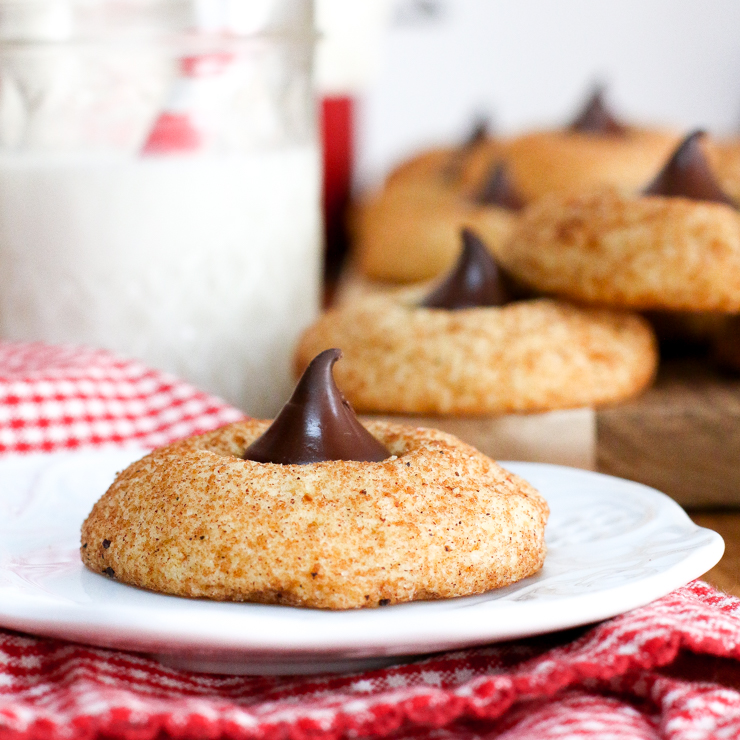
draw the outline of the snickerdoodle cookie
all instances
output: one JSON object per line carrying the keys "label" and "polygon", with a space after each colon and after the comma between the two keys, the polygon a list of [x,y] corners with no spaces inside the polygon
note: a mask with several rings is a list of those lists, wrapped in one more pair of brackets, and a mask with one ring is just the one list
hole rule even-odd
{"label": "snickerdoodle cookie", "polygon": [[644,319],[619,312],[587,309],[548,299],[508,301],[505,281],[497,278],[497,267],[474,233],[465,232],[465,248],[456,269],[431,295],[425,296],[426,288],[409,288],[390,295],[362,297],[325,313],[301,338],[295,360],[301,370],[316,353],[328,347],[341,346],[346,359],[336,370],[343,392],[358,411],[373,413],[477,416],[540,411],[612,403],[634,395],[646,387],[654,375],[657,359],[654,335]]}
{"label": "snickerdoodle cookie", "polygon": [[572,197],[550,196],[530,206],[521,217],[514,237],[496,252],[507,269],[538,290],[596,304],[641,309],[740,312],[740,214],[715,181],[700,144],[701,132],[695,132],[685,139],[653,182],[639,195],[629,195],[612,188]]}
{"label": "snickerdoodle cookie", "polygon": [[365,202],[354,221],[354,248],[357,267],[362,274],[374,280],[400,283],[417,282],[433,278],[452,268],[460,252],[460,229],[467,226],[480,234],[493,251],[511,237],[517,218],[517,214],[524,204],[502,163],[496,161],[477,192],[466,195],[431,185],[422,186],[390,187]]}
{"label": "snickerdoodle cookie", "polygon": [[680,138],[672,132],[623,124],[615,119],[606,106],[601,89],[594,93],[584,109],[568,128],[531,132],[508,141],[504,157],[524,197],[529,201],[550,194],[571,194],[602,186],[612,186],[629,191],[639,189],[660,167]]}
{"label": "snickerdoodle cookie", "polygon": [[82,528],[82,559],[89,568],[135,586],[182,596],[335,609],[373,607],[413,600],[445,598],[478,593],[504,586],[538,571],[545,557],[544,530],[549,510],[543,498],[529,485],[471,447],[442,432],[374,421],[362,427],[333,384],[330,369],[341,353],[334,349],[316,358],[276,422],[248,420],[159,449],[124,470],[94,507]]}

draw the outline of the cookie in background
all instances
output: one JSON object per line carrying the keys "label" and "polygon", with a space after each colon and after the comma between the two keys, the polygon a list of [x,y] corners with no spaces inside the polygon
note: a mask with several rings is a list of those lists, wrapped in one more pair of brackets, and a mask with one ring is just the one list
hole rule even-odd
{"label": "cookie in background", "polygon": [[[659,169],[681,137],[675,132],[621,121],[608,107],[603,88],[597,87],[582,110],[567,127],[559,129],[528,132],[506,142],[504,157],[523,196],[530,201],[551,193],[560,194],[572,194],[603,186],[610,186],[627,191],[637,191]],[[472,174],[463,177],[467,183]]]}
{"label": "cookie in background", "polygon": [[506,268],[526,284],[539,291],[595,305],[640,310],[740,313],[740,214],[715,177],[702,144],[703,132],[693,132],[680,143],[663,167],[644,183],[641,193],[629,194],[612,186],[572,196],[550,195],[539,200],[525,210],[512,237],[497,254]]}
{"label": "cookie in background", "polygon": [[324,313],[302,336],[296,354],[296,370],[301,371],[316,353],[334,345],[342,348],[346,359],[337,370],[339,382],[351,404],[360,412],[448,430],[494,457],[552,462],[593,467],[595,437],[593,407],[617,403],[637,394],[649,385],[656,371],[657,355],[654,335],[645,319],[622,312],[578,307],[566,302],[549,299],[516,299],[509,281],[475,232],[464,230],[461,256],[451,272],[436,286],[416,286],[384,294],[360,296]]}
{"label": "cookie in background", "polygon": [[392,283],[410,283],[434,278],[450,269],[460,254],[460,229],[466,227],[480,233],[485,243],[493,252],[511,237],[519,211],[525,205],[503,163],[497,161],[477,192],[468,194],[455,189],[429,185],[392,186],[366,201],[356,214],[354,226],[354,264],[360,273],[371,280]]}

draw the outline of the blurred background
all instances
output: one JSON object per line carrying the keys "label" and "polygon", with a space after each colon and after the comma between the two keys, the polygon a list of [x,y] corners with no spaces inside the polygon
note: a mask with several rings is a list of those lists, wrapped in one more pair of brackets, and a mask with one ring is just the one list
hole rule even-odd
{"label": "blurred background", "polygon": [[[686,129],[701,126],[723,135],[740,129],[740,44],[736,38],[740,22],[740,4],[732,0],[577,0],[524,0],[514,3],[503,0],[393,0],[387,4],[385,26],[379,38],[379,54],[358,103],[356,183],[375,183],[394,162],[426,145],[462,139],[475,115],[489,115],[495,129],[505,133],[536,126],[550,126],[570,119],[596,80],[608,85],[610,99],[624,118],[670,124]],[[379,6],[384,0],[369,0]]]}
{"label": "blurred background", "polygon": [[538,127],[551,128],[570,121],[596,83],[605,85],[612,108],[625,120],[688,130],[700,127],[722,137],[740,132],[740,48],[735,35],[740,23],[740,4],[731,0],[711,0],[700,4],[692,0],[525,0],[515,3],[504,0],[354,0],[316,0],[317,27],[322,37],[317,54],[317,83],[324,100],[325,190],[326,239],[330,277],[348,249],[344,223],[349,192],[378,187],[393,165],[426,147],[463,141],[477,120],[487,119],[493,133],[506,135]]}
{"label": "blurred background", "polygon": [[664,125],[680,133],[700,126],[722,137],[740,132],[740,3],[733,0],[483,0],[0,0],[0,338],[101,346],[177,374],[255,415],[268,416],[277,410],[292,385],[291,357],[298,335],[319,315],[323,258],[333,281],[348,250],[347,215],[352,195],[377,186],[396,163],[429,147],[463,143],[476,122],[487,119],[492,140],[539,127],[557,129],[573,119],[597,83],[619,118],[632,124]]}
{"label": "blurred background", "polygon": [[[393,163],[424,146],[463,138],[476,115],[489,115],[495,130],[506,133],[537,126],[550,126],[569,121],[596,81],[606,83],[613,106],[625,119],[670,124],[682,129],[703,127],[722,135],[740,130],[740,47],[736,33],[740,27],[740,3],[729,0],[541,0],[393,0],[387,5],[378,58],[357,105],[356,183],[375,183]],[[382,5],[383,0],[370,0],[371,4]]]}

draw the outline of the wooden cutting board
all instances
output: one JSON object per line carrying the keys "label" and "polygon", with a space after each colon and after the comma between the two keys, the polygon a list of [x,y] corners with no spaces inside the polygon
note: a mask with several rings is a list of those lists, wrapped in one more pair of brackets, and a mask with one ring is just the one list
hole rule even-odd
{"label": "wooden cutting board", "polygon": [[740,377],[724,375],[699,359],[663,362],[655,386],[637,400],[597,412],[597,464],[599,471],[645,483],[665,492],[686,507],[740,507]]}

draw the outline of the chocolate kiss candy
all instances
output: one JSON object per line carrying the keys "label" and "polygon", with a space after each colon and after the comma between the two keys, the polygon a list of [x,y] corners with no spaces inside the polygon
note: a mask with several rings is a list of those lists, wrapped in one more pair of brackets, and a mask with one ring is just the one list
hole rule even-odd
{"label": "chocolate kiss candy", "polygon": [[646,195],[652,195],[682,197],[700,201],[718,202],[736,207],[735,203],[724,193],[712,172],[700,144],[700,140],[705,133],[701,131],[694,131],[686,137],[651,184],[642,192]]}
{"label": "chocolate kiss candy", "polygon": [[493,258],[477,235],[467,228],[462,230],[463,250],[456,265],[447,277],[420,305],[427,308],[435,308],[451,310],[490,306],[502,306],[510,301],[509,292],[505,286],[502,274]]}
{"label": "chocolate kiss candy", "polygon": [[569,130],[575,132],[616,136],[625,135],[626,127],[616,119],[607,106],[604,97],[604,91],[602,87],[597,87],[581,112],[571,124]]}
{"label": "chocolate kiss candy", "polygon": [[475,202],[480,205],[491,206],[497,206],[511,210],[519,210],[525,206],[524,201],[516,191],[514,187],[505,164],[501,162],[493,166],[484,186],[475,198]]}
{"label": "chocolate kiss candy", "polygon": [[483,143],[487,138],[489,134],[489,122],[487,118],[483,117],[479,117],[475,122],[469,134],[466,138],[451,154],[442,172],[443,179],[449,181],[453,181],[459,176],[467,157],[478,145]]}
{"label": "chocolate kiss candy", "polygon": [[290,464],[300,465],[335,460],[379,462],[391,456],[384,446],[361,425],[351,407],[334,382],[332,367],[342,354],[339,349],[328,349],[316,356],[304,372],[291,397],[267,431],[249,446],[245,453],[245,459],[263,463]]}
{"label": "chocolate kiss candy", "polygon": [[485,141],[489,134],[489,121],[487,117],[481,116],[476,119],[468,136],[460,148],[463,149],[470,149]]}

